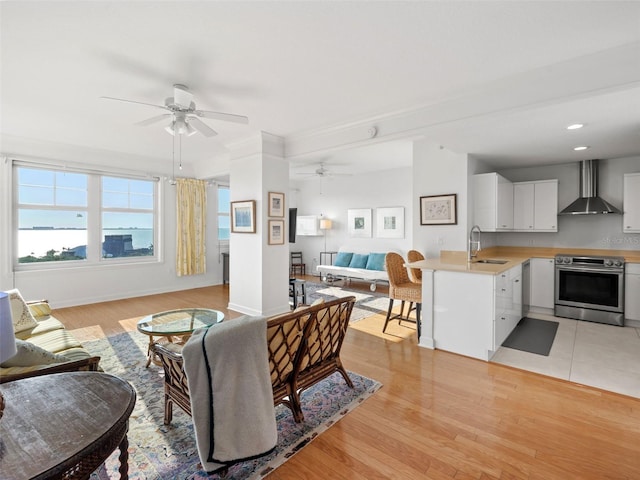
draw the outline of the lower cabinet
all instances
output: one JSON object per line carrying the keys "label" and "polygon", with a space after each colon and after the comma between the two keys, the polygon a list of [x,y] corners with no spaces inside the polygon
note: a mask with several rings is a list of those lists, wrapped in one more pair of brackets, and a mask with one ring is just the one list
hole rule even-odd
{"label": "lower cabinet", "polygon": [[498,275],[441,271],[434,272],[433,289],[433,305],[428,307],[423,303],[424,308],[430,308],[433,313],[433,338],[435,348],[485,360],[489,360],[516,325],[522,316],[522,284],[521,277],[522,267],[519,265]]}
{"label": "lower cabinet", "polygon": [[532,258],[530,261],[530,307],[536,307],[548,309],[553,309],[555,301],[554,299],[555,271],[555,264],[553,258]]}
{"label": "lower cabinet", "polygon": [[522,317],[522,267],[518,266],[496,276],[495,285],[495,313],[493,329],[493,351],[497,350],[515,327]]}
{"label": "lower cabinet", "polygon": [[640,292],[640,263],[627,263],[625,267],[625,319],[630,320],[636,320],[640,321],[640,295],[637,294]]}

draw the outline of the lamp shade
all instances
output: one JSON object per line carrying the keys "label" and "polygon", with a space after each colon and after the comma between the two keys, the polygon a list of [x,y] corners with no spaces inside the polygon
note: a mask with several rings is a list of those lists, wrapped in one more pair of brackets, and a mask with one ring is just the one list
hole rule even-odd
{"label": "lamp shade", "polygon": [[323,230],[330,230],[332,227],[332,221],[329,219],[321,219],[320,222],[320,229]]}
{"label": "lamp shade", "polygon": [[5,361],[12,357],[17,353],[12,319],[12,315],[9,296],[6,292],[0,292],[0,363]]}

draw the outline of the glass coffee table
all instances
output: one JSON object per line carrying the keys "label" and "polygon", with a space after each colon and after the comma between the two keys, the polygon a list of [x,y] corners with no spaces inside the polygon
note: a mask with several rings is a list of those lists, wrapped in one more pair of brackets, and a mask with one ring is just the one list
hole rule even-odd
{"label": "glass coffee table", "polygon": [[[142,318],[137,325],[137,330],[142,333],[149,336],[148,358],[146,366],[147,368],[153,360],[155,364],[159,364],[155,359],[151,348],[154,343],[167,343],[184,344],[195,330],[208,327],[224,320],[224,314],[217,310],[197,308],[186,308],[156,313]],[[153,337],[160,337],[157,341]]]}

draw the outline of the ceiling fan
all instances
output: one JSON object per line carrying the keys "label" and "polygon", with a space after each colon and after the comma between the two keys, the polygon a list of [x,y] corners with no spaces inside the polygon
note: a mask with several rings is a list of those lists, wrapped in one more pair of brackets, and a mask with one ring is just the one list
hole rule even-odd
{"label": "ceiling fan", "polygon": [[352,174],[340,173],[335,173],[324,167],[324,163],[320,163],[318,168],[313,172],[298,172],[297,175],[311,176],[315,176],[323,178],[327,177],[338,176],[349,176]]}
{"label": "ceiling fan", "polygon": [[232,122],[246,124],[248,123],[248,117],[240,115],[202,110],[196,109],[196,105],[193,99],[193,95],[189,90],[187,86],[180,84],[173,84],[174,91],[173,96],[165,99],[164,105],[159,105],[113,97],[103,96],[100,98],[144,105],[168,111],[167,112],[136,123],[136,125],[143,126],[147,126],[165,119],[171,119],[171,123],[165,128],[171,135],[179,135],[184,134],[190,136],[198,132],[208,137],[217,135],[217,132],[203,122],[200,118],[205,118]]}

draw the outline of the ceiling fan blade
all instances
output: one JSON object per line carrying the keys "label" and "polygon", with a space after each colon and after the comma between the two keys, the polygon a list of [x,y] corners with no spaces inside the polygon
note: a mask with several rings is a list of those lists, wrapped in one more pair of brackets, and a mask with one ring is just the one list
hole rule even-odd
{"label": "ceiling fan blade", "polygon": [[163,114],[156,116],[152,117],[148,119],[135,123],[135,125],[142,126],[147,126],[157,122],[173,115],[169,113],[165,113],[167,114]]}
{"label": "ceiling fan blade", "polygon": [[198,118],[195,116],[190,115],[188,118],[188,123],[199,132],[208,137],[211,137],[217,135],[217,132],[212,129]]}
{"label": "ceiling fan blade", "polygon": [[200,117],[206,118],[226,121],[244,124],[248,124],[249,120],[246,116],[217,112],[210,111],[196,110],[194,113]]}
{"label": "ceiling fan blade", "polygon": [[120,101],[124,102],[137,104],[159,108],[166,110],[168,110],[166,106],[147,103],[124,99],[112,97],[104,96],[99,97],[103,99],[104,99]]}
{"label": "ceiling fan blade", "polygon": [[193,100],[193,94],[189,91],[188,87],[181,84],[174,84],[174,102],[175,104],[185,108],[189,108]]}

